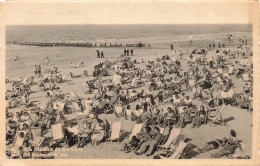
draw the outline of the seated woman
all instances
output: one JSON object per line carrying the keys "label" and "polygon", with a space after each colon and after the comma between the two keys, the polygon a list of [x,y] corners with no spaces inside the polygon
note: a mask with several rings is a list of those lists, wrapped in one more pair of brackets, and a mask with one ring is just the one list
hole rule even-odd
{"label": "seated woman", "polygon": [[92,124],[92,127],[91,127],[93,131],[92,130],[91,142],[92,142],[91,146],[97,146],[103,139],[105,135],[105,131],[102,121],[99,119],[97,114],[95,114],[94,117]]}
{"label": "seated woman", "polygon": [[135,121],[140,118],[141,114],[143,111],[144,110],[140,109],[140,107],[137,103],[136,108],[133,112],[132,116],[131,117],[131,121]]}
{"label": "seated woman", "polygon": [[200,127],[203,121],[204,123],[205,124],[207,120],[206,117],[207,119],[206,115],[207,117],[206,113],[207,114],[205,110],[205,107],[204,106],[200,106],[200,110],[198,111],[196,116],[192,119],[192,123],[191,128],[198,127]]}
{"label": "seated woman", "polygon": [[174,110],[170,107],[168,107],[167,110],[167,112],[164,116],[164,122],[163,127],[169,126],[167,127],[169,127],[176,123],[176,114]]}
{"label": "seated woman", "polygon": [[187,107],[183,107],[183,109],[178,109],[179,116],[179,120],[177,124],[182,127],[184,127],[184,122],[186,121],[190,121],[191,119],[190,112],[189,112]]}
{"label": "seated woman", "polygon": [[66,135],[68,139],[68,145],[71,146],[75,143],[75,141],[77,138],[79,132],[78,127],[77,125],[73,124],[73,123],[72,121],[67,129],[67,131]]}
{"label": "seated woman", "polygon": [[131,118],[132,112],[130,105],[127,105],[126,109],[125,110],[125,117],[126,121],[130,116]]}
{"label": "seated woman", "polygon": [[91,142],[91,133],[92,135],[91,123],[86,123],[82,129],[80,129],[78,139],[78,148],[84,146],[84,143],[87,141]]}

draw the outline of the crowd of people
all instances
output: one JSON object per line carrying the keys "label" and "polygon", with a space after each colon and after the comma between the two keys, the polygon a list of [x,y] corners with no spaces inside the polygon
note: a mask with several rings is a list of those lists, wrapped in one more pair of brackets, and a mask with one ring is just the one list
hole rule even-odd
{"label": "crowd of people", "polygon": [[[70,147],[75,146],[82,149],[85,145],[96,146],[104,142],[117,140],[121,142],[125,153],[133,152],[138,156],[146,153],[148,157],[157,153],[153,158],[184,158],[189,155],[189,151],[184,151],[189,142],[179,133],[174,137],[174,129],[182,129],[188,126],[192,128],[199,128],[203,125],[225,125],[226,121],[220,114],[227,106],[238,107],[250,112],[253,110],[252,103],[253,92],[252,87],[253,66],[252,61],[252,53],[249,46],[243,44],[239,52],[232,52],[223,44],[215,49],[215,43],[205,47],[201,47],[190,52],[185,60],[182,53],[173,56],[165,55],[146,61],[136,59],[133,55],[133,49],[124,49],[123,56],[110,58],[106,58],[105,61],[96,65],[91,79],[83,83],[82,91],[87,97],[83,98],[74,92],[65,93],[62,88],[56,85],[67,81],[60,73],[56,66],[53,71],[43,76],[40,65],[36,66],[34,71],[37,81],[32,77],[12,83],[12,89],[8,89],[6,96],[7,103],[6,114],[7,119],[6,128],[6,143],[8,147],[7,155],[13,158],[33,158],[33,153],[39,153],[40,158],[51,151],[36,151],[37,147],[47,146],[54,149],[60,146]],[[197,155],[213,149],[220,149],[217,153],[211,155],[212,159],[224,156],[232,157],[237,148],[242,149],[236,135],[236,131],[230,129],[230,139],[225,137],[208,142],[204,146],[196,150]],[[141,129],[137,132],[122,140],[119,132],[118,137],[114,137],[116,122],[109,123],[107,119],[99,117],[103,115],[112,115],[122,120],[118,125],[132,121],[136,125],[140,125]],[[47,103],[39,108],[29,96],[36,92],[31,90],[37,82],[40,92],[46,92]],[[234,79],[238,80],[244,86],[240,89],[235,89]],[[103,51],[97,50],[97,58],[104,58]],[[185,145],[176,157],[175,155],[176,149],[180,149],[181,145]],[[213,57],[208,55],[208,50],[215,50]],[[163,154],[159,154],[165,147],[167,142],[170,142]],[[242,58],[240,62],[234,58]],[[86,73],[84,77],[91,77]]]}

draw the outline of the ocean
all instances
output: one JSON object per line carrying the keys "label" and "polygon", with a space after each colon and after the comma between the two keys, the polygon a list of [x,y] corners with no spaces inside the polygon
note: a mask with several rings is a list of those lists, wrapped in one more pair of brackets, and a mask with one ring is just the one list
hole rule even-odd
{"label": "ocean", "polygon": [[229,25],[223,24],[203,25],[199,24],[183,25],[143,25],[137,24],[139,25],[32,25],[10,25],[6,27],[6,41],[77,41],[88,40],[93,41],[102,39],[103,40],[117,39],[140,38],[166,37],[171,36],[185,35],[210,34],[222,33],[245,32],[252,32],[252,24],[231,24]]}

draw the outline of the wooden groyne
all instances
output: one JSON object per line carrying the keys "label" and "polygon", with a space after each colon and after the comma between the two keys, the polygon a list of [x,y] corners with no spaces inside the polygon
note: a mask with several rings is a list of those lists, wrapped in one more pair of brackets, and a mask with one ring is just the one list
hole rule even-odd
{"label": "wooden groyne", "polygon": [[8,41],[7,44],[16,45],[24,45],[33,46],[50,47],[58,46],[67,47],[145,47],[145,44],[143,43],[129,44],[131,43],[99,43],[81,42],[63,42],[65,41],[57,42],[39,42],[17,41]]}

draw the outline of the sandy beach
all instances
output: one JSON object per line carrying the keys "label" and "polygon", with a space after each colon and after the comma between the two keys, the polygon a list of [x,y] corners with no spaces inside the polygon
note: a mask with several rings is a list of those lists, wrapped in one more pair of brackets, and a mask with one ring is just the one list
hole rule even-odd
{"label": "sandy beach", "polygon": [[[34,75],[34,65],[42,65],[42,73],[48,69],[52,69],[55,65],[58,69],[60,75],[65,75],[68,82],[58,84],[62,89],[63,94],[67,94],[73,91],[82,98],[85,99],[95,94],[87,94],[82,91],[82,83],[95,78],[92,75],[94,70],[94,66],[101,62],[105,61],[109,58],[118,58],[123,52],[123,48],[88,48],[54,47],[42,47],[11,45],[7,45],[6,60],[6,77],[11,80],[15,80],[29,76]],[[150,43],[152,47],[137,48],[133,48],[135,54],[131,58],[141,63],[136,64],[136,68],[145,68],[149,61],[154,61],[158,58],[168,55],[174,61],[177,57],[181,50],[183,54],[181,62],[182,64],[181,68],[185,71],[188,67],[187,61],[191,52],[194,48],[207,47],[208,44],[217,41],[223,42],[227,45],[220,50],[229,50],[233,52],[241,51],[241,48],[236,48],[240,45],[237,40],[238,36],[245,36],[248,41],[248,45],[243,47],[245,51],[248,46],[250,48],[252,43],[250,42],[251,34],[244,32],[242,33],[234,32],[235,40],[233,44],[229,44],[227,40],[226,34],[222,33],[216,34],[208,34],[194,35],[193,38],[192,46],[189,46],[189,41],[185,35],[178,37],[138,38],[115,40],[119,43],[124,42],[133,43],[137,42]],[[237,137],[241,142],[243,150],[240,154],[245,155],[252,156],[252,112],[244,109],[227,105],[221,116],[225,119],[233,119],[226,122],[225,126],[217,125],[212,126],[208,124],[200,126],[199,128],[191,128],[191,124],[187,124],[182,130],[182,133],[190,140],[190,144],[201,147],[207,142],[215,139],[229,136],[229,131],[232,129],[236,131]],[[91,147],[87,145],[80,149],[76,149],[76,145],[70,147],[68,151],[64,152],[51,152],[59,155],[55,158],[62,158],[77,159],[81,158],[88,159],[151,159],[159,152],[155,152],[154,155],[147,157],[144,155],[137,155],[133,152],[127,153],[123,152],[123,143],[121,139],[119,142],[102,143],[96,147]],[[35,84],[30,88],[34,93],[30,94],[29,99],[35,103],[39,107],[44,107],[48,101],[46,97],[46,92],[40,91],[36,83],[39,82],[40,78],[34,78]],[[98,117],[103,120],[107,119],[110,124],[117,121],[122,121],[121,133],[130,132],[135,122],[133,121],[124,119],[124,117],[119,118],[113,114],[102,114]],[[242,78],[236,78],[236,75],[230,75],[233,84],[233,88],[236,93],[242,93],[243,89]],[[206,159],[211,157],[209,156],[219,150],[212,150],[192,157],[196,159]],[[71,71],[76,75],[82,75],[85,70],[89,72],[89,77],[82,76],[77,78],[70,78]],[[96,50],[100,50],[104,52],[106,58],[102,59],[96,59]],[[208,50],[206,58],[216,57],[216,49]],[[83,62],[85,66],[77,68],[70,68],[71,63],[76,64]],[[202,101],[198,99],[194,99],[192,104],[201,105]],[[102,80],[112,79],[114,71],[109,71],[112,76],[103,77]],[[170,48],[170,44],[174,42],[178,44],[172,51]],[[149,89],[147,86],[141,86],[135,90]],[[230,59],[231,62],[239,61],[243,58],[239,57],[235,59]],[[139,101],[129,103],[132,109]],[[13,87],[11,83],[6,84],[7,89]],[[186,95],[192,96],[191,91],[185,91]],[[14,63],[14,56],[19,56],[19,59]],[[116,41],[113,39],[104,41],[110,43]],[[46,64],[46,57],[49,57],[49,64]],[[59,51],[59,57],[55,56],[58,49]],[[11,114],[15,109],[8,109]],[[202,66],[198,66],[199,70],[202,70]],[[172,77],[166,73],[165,77]],[[157,107],[164,108],[163,104]],[[94,40],[98,42],[105,40]],[[203,55],[193,55],[199,57]],[[210,72],[215,72],[211,68]],[[226,159],[227,157],[221,157]]]}

